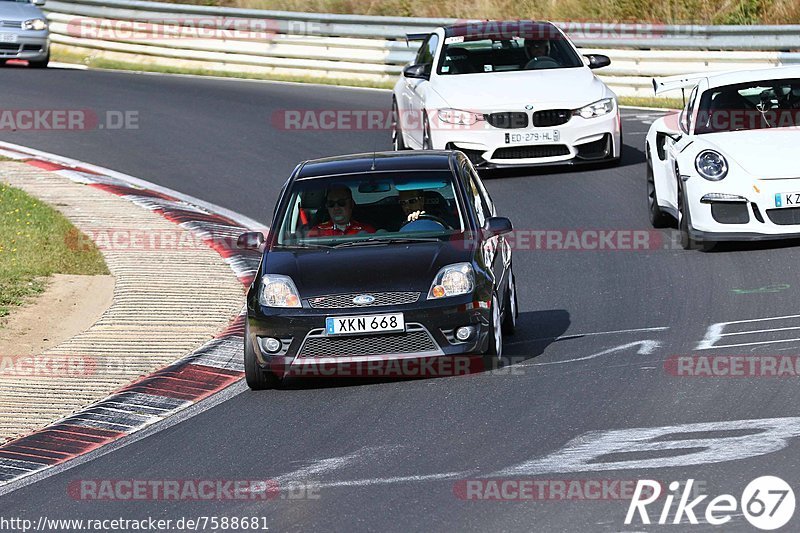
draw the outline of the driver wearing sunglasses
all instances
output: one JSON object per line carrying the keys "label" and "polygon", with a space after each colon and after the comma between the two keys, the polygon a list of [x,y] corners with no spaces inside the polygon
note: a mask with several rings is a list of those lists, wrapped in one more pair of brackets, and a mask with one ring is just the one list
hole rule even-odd
{"label": "driver wearing sunglasses", "polygon": [[330,216],[330,220],[317,225],[309,230],[308,237],[330,237],[348,235],[354,235],[360,233],[375,233],[375,228],[368,224],[361,223],[352,219],[352,212],[355,205],[349,187],[343,186],[337,186],[328,190],[325,206]]}
{"label": "driver wearing sunglasses", "polygon": [[399,196],[399,203],[403,211],[407,221],[414,221],[418,219],[420,215],[425,213],[425,197],[423,191],[417,190],[402,190],[398,192]]}

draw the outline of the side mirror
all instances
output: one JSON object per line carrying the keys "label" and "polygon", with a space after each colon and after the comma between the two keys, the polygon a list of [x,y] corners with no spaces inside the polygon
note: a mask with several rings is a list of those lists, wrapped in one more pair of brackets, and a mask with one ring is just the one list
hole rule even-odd
{"label": "side mirror", "polygon": [[588,65],[590,69],[596,69],[605,67],[610,65],[611,61],[609,57],[604,55],[596,54],[588,54],[584,56],[588,59],[589,63]]}
{"label": "side mirror", "polygon": [[483,229],[485,237],[492,237],[508,233],[513,231],[512,223],[508,218],[502,217],[490,217],[485,222]]}
{"label": "side mirror", "polygon": [[428,79],[429,75],[427,71],[427,65],[423,64],[418,64],[416,65],[409,65],[403,69],[403,76],[407,78],[424,79]]}
{"label": "side mirror", "polygon": [[239,235],[237,239],[237,248],[247,250],[260,250],[266,240],[262,232],[247,232]]}
{"label": "side mirror", "polygon": [[44,6],[46,2],[46,0],[32,0],[32,3],[37,6]]}

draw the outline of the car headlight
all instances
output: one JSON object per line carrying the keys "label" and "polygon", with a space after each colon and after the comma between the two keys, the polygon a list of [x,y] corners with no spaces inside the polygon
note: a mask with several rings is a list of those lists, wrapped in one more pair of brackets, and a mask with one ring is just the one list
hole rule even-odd
{"label": "car headlight", "polygon": [[291,278],[287,276],[269,274],[262,277],[259,295],[259,300],[260,304],[267,307],[288,308],[297,308],[301,307],[301,303],[297,289]]}
{"label": "car headlight", "polygon": [[615,106],[613,98],[608,98],[593,103],[573,111],[573,115],[580,116],[586,119],[594,118],[608,114],[614,111]]}
{"label": "car headlight", "polygon": [[698,155],[695,161],[695,167],[700,175],[707,180],[712,181],[718,181],[724,179],[728,172],[728,164],[725,158],[718,152],[711,150],[703,150]]}
{"label": "car headlight", "polygon": [[462,110],[446,108],[447,109],[439,109],[437,114],[440,121],[451,124],[464,125],[472,125],[483,119],[483,115],[480,114]]}
{"label": "car headlight", "polygon": [[42,19],[31,19],[23,22],[23,29],[28,30],[34,30],[39,31],[47,29],[47,24],[46,20]]}
{"label": "car headlight", "polygon": [[469,293],[473,291],[475,286],[474,275],[473,269],[470,263],[456,263],[442,268],[437,274],[432,284],[428,294],[428,299],[434,299],[445,298]]}

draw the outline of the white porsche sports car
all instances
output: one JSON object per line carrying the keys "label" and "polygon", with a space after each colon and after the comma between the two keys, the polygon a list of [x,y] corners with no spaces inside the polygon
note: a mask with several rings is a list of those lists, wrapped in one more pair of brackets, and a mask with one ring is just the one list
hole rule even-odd
{"label": "white porsche sports car", "polygon": [[692,89],[682,112],[657,119],[652,125],[646,139],[648,205],[652,224],[656,227],[666,227],[674,217],[678,222],[683,248],[711,248],[715,242],[800,237],[800,170],[795,152],[800,144],[800,67],[779,67],[749,71],[698,74],[653,80],[656,93],[677,89]]}
{"label": "white porsche sports car", "polygon": [[394,149],[458,149],[465,153],[477,168],[555,164],[607,161],[613,164],[620,161],[622,143],[620,118],[616,95],[589,70],[610,65],[609,57],[599,55],[581,56],[563,32],[551,23],[528,21],[483,21],[438,28],[430,34],[409,35],[409,40],[424,40],[415,59],[405,70],[394,87],[392,137]]}

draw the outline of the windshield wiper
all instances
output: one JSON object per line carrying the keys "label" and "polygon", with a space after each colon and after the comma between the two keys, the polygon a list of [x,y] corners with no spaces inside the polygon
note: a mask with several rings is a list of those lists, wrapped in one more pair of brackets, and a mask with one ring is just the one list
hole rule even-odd
{"label": "windshield wiper", "polygon": [[317,243],[297,243],[293,244],[286,244],[280,245],[279,249],[329,249],[334,247],[334,245]]}
{"label": "windshield wiper", "polygon": [[367,245],[402,243],[433,242],[440,242],[440,239],[436,237],[374,237],[371,238],[341,243],[333,246],[337,248],[344,247]]}

